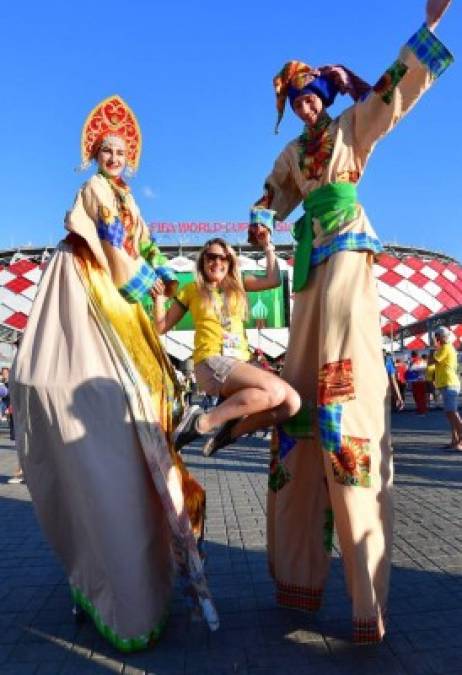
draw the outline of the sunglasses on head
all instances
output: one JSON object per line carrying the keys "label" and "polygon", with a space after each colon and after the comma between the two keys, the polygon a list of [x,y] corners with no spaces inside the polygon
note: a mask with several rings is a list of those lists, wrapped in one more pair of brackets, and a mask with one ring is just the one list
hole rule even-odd
{"label": "sunglasses on head", "polygon": [[226,262],[230,261],[228,255],[209,252],[205,252],[205,258],[210,262],[220,261],[222,262]]}

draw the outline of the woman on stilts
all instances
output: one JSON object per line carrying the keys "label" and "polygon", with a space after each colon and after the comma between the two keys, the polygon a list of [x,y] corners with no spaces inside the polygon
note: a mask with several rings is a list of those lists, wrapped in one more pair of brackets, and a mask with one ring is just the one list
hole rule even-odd
{"label": "woman on stilts", "polygon": [[102,635],[114,646],[127,652],[148,647],[158,640],[168,617],[176,571],[188,603],[201,610],[212,629],[218,628],[218,620],[204,576],[197,540],[202,534],[206,493],[187,471],[173,447],[174,415],[180,392],[173,369],[153,326],[151,288],[160,279],[171,294],[178,284],[154,245],[123,175],[124,168],[137,169],[142,139],[135,115],[121,98],[113,95],[94,108],[83,127],[81,147],[84,168],[94,159],[99,169],[80,189],[65,222],[69,235],[58,246],[43,276],[14,366],[12,394],[20,459],[40,524],[64,566],[75,606],[89,615]]}
{"label": "woman on stilts", "polygon": [[[397,59],[372,88],[344,66],[311,67],[299,61],[288,62],[274,79],[280,123],[287,98],[296,116],[306,125],[303,133],[284,148],[266,181],[264,196],[257,203],[264,218],[267,208],[276,211],[276,219],[283,220],[302,202],[306,213],[293,228],[296,241],[293,285],[295,297],[289,343],[282,376],[302,396],[301,412],[278,428],[274,438],[268,506],[268,559],[281,605],[315,611],[320,607],[329,567],[334,523],[338,533],[348,589],[353,601],[353,639],[357,642],[379,642],[384,635],[390,570],[393,520],[392,489],[393,471],[386,400],[387,380],[382,358],[378,300],[372,260],[382,247],[357,197],[357,186],[376,142],[389,133],[452,62],[452,56],[432,32],[450,2],[446,0],[428,0],[425,23],[403,47]],[[339,92],[351,94],[355,104],[333,120],[326,111]]]}

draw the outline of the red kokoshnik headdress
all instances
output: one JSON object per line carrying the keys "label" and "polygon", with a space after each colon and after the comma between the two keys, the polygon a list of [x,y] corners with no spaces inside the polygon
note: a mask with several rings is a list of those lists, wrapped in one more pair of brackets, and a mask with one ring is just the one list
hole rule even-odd
{"label": "red kokoshnik headdress", "polygon": [[136,117],[131,109],[120,96],[114,95],[101,101],[89,114],[82,129],[81,142],[81,148],[82,168],[87,168],[91,160],[95,159],[103,140],[108,136],[117,136],[125,140],[127,164],[131,171],[136,171],[139,163],[142,142],[140,128]]}
{"label": "red kokoshnik headdress", "polygon": [[330,65],[314,68],[300,61],[293,60],[286,63],[281,70],[273,79],[273,83],[276,95],[276,102],[278,117],[275,129],[276,134],[283,116],[287,97],[292,104],[296,97],[309,93],[315,93],[321,98],[325,107],[329,106],[333,103],[337,93],[348,94],[356,101],[367,94],[371,90],[371,86],[350,70],[342,65]]}

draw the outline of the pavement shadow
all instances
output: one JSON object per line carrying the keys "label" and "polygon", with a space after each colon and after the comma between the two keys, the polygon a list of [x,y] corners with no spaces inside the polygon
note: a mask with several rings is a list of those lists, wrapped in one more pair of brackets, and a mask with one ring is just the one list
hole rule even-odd
{"label": "pavement shadow", "polygon": [[[185,605],[178,588],[174,593],[169,621],[159,643],[150,650],[126,656],[112,648],[99,634],[91,621],[76,624],[71,613],[72,605],[64,572],[39,530],[33,507],[27,497],[27,486],[3,486],[0,501],[0,534],[2,546],[0,561],[0,672],[45,672],[71,674],[121,672],[128,673],[146,672],[158,675],[260,675],[296,673],[302,675],[416,675],[460,673],[462,658],[460,635],[462,624],[462,557],[453,556],[454,565],[449,571],[443,569],[448,560],[430,557],[431,541],[417,551],[413,543],[400,542],[391,574],[388,633],[382,645],[356,647],[351,644],[351,604],[346,591],[341,558],[334,556],[322,608],[316,615],[277,607],[273,584],[267,569],[265,544],[260,525],[243,525],[250,518],[245,506],[233,506],[236,523],[233,533],[225,522],[219,542],[210,537],[207,547],[207,576],[221,619],[220,630],[212,634],[203,622],[196,622]],[[196,476],[217,476],[210,490],[210,495],[228,481],[227,474],[248,473],[252,484],[267,471],[266,440],[252,439],[252,449],[245,445],[223,450],[212,461],[203,458],[195,444],[185,454],[187,467],[200,469]],[[443,474],[435,474],[435,464],[420,465],[427,460],[424,449],[414,454],[401,450],[398,442],[397,488],[404,485],[420,486],[420,476],[429,481],[425,487],[441,487]],[[210,527],[217,512],[226,516],[229,507],[221,502],[217,504],[211,508]],[[454,489],[456,480],[445,478],[448,488]],[[458,462],[446,462],[459,474]],[[241,484],[240,477],[234,477],[234,491]],[[441,547],[435,539],[433,548]],[[264,487],[260,502],[264,503]]]}
{"label": "pavement shadow", "polygon": [[64,572],[40,533],[31,503],[24,500],[24,486],[13,486],[10,497],[0,499],[1,534],[4,544],[0,577],[0,642],[4,650],[8,650],[8,665],[45,663],[63,673],[109,673],[124,666],[153,673],[223,674],[255,672],[262,673],[286,672],[287,663],[298,664],[296,673],[333,673],[351,663],[352,672],[401,674],[427,672],[409,669],[419,654],[427,660],[437,659],[438,649],[444,647],[446,659],[460,650],[462,575],[392,565],[388,635],[382,645],[358,648],[351,644],[351,605],[346,592],[341,559],[334,556],[322,608],[316,615],[280,608],[276,605],[273,584],[267,569],[265,548],[261,545],[257,550],[213,542],[207,542],[207,576],[221,619],[219,632],[211,633],[203,622],[194,622],[177,588],[174,595],[169,622],[159,644],[144,652],[124,656],[102,639],[89,619],[83,624],[75,623],[71,612],[72,606]]}

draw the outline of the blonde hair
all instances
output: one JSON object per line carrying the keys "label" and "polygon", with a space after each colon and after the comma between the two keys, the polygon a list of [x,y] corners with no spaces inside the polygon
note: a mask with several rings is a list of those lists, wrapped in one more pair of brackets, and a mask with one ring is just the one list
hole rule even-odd
{"label": "blonde hair", "polygon": [[196,263],[196,281],[199,292],[207,305],[212,304],[212,298],[204,269],[204,261],[206,254],[212,245],[219,245],[226,253],[228,260],[228,272],[221,285],[223,291],[228,305],[230,309],[233,313],[242,308],[242,318],[246,319],[248,315],[248,311],[247,296],[244,287],[236,253],[222,238],[215,238],[206,242],[199,254]]}

